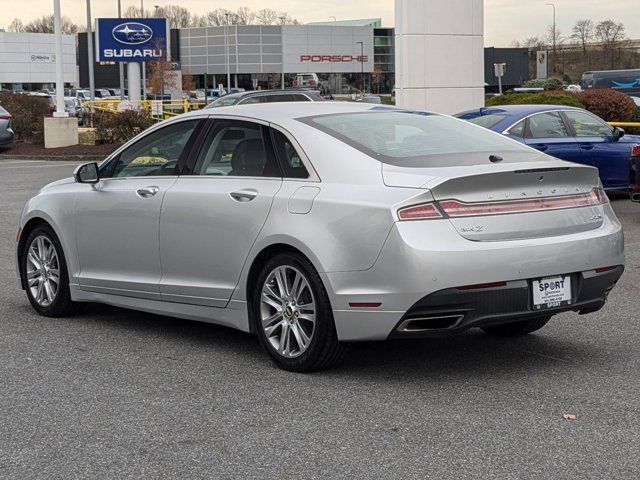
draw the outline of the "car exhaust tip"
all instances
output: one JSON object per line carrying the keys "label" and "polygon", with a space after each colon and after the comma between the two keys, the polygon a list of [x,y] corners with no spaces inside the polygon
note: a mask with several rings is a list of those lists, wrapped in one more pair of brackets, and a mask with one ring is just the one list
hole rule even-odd
{"label": "car exhaust tip", "polygon": [[407,319],[402,322],[397,329],[397,331],[403,333],[422,332],[432,330],[440,330],[452,328],[458,325],[465,316],[461,314],[454,315],[442,315]]}
{"label": "car exhaust tip", "polygon": [[630,196],[631,200],[634,202],[640,203],[640,192],[632,192]]}

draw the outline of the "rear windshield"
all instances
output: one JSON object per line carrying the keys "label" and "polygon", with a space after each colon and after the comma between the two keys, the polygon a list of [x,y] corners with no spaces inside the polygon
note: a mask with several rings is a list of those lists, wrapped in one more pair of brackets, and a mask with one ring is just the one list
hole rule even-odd
{"label": "rear windshield", "polygon": [[415,167],[450,166],[476,164],[483,158],[482,163],[486,162],[487,155],[509,152],[522,154],[505,156],[504,161],[513,161],[530,160],[531,149],[500,135],[454,118],[435,114],[397,110],[378,111],[373,110],[360,113],[334,114],[302,118],[298,120],[316,128],[382,162],[400,166]]}
{"label": "rear windshield", "polygon": [[492,127],[507,117],[503,114],[489,114],[487,115],[483,115],[471,118],[457,117],[472,123],[486,128],[490,128]]}

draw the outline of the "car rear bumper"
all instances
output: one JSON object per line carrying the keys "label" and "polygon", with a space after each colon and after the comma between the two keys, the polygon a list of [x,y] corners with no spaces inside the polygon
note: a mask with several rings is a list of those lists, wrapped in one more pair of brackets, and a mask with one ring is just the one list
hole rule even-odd
{"label": "car rear bumper", "polygon": [[567,306],[542,310],[534,310],[532,302],[533,295],[531,279],[511,281],[504,286],[469,291],[454,288],[435,292],[422,298],[408,310],[389,335],[390,338],[410,338],[422,336],[445,336],[461,332],[472,327],[487,326],[557,314],[566,311],[575,311],[583,314],[595,312],[604,306],[608,294],[621,276],[624,270],[624,266],[618,266],[604,273],[593,270],[571,274],[572,294],[571,304]]}
{"label": "car rear bumper", "polygon": [[[482,242],[465,240],[447,221],[431,221],[427,230],[418,222],[401,222],[393,228],[374,266],[366,271],[352,272],[331,272],[322,274],[332,303],[338,336],[342,341],[381,340],[388,338],[407,317],[415,314],[418,308],[432,308],[431,312],[469,309],[454,325],[449,325],[442,334],[451,334],[485,322],[502,321],[515,317],[540,316],[540,312],[530,310],[530,280],[557,275],[571,274],[576,284],[572,291],[575,297],[570,306],[546,311],[550,314],[566,310],[593,311],[602,307],[608,292],[622,273],[624,264],[624,240],[621,227],[612,211],[608,211],[600,228],[570,235],[522,240]],[[462,286],[492,283],[507,282],[505,287],[479,293],[472,290],[452,294],[452,289]],[[606,274],[596,274],[596,269],[616,266]],[[491,302],[491,295],[496,295],[495,301]]]}

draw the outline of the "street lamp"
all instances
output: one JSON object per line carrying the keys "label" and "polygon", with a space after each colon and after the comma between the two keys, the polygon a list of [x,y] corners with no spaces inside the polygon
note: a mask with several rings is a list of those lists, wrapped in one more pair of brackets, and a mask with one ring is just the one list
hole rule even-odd
{"label": "street lamp", "polygon": [[224,32],[225,36],[225,65],[227,77],[227,94],[230,90],[231,86],[230,63],[229,59],[228,30],[230,12],[225,12],[225,28]]}
{"label": "street lamp", "polygon": [[155,17],[158,17],[158,11],[160,7],[159,5],[154,5],[155,13]]}
{"label": "street lamp", "polygon": [[546,5],[551,6],[552,6],[553,10],[553,23],[552,27],[553,29],[552,33],[553,51],[554,54],[553,57],[552,71],[555,71],[554,70],[556,58],[556,11],[555,4],[553,3],[547,2]]}
{"label": "street lamp", "polygon": [[[284,46],[281,41],[281,54],[282,62],[281,83],[281,87],[284,91],[285,87],[285,71]],[[277,18],[279,18],[281,22],[283,28],[286,20],[286,16],[281,16]],[[282,33],[281,38],[284,38],[284,35]]]}
{"label": "street lamp", "polygon": [[360,62],[361,64],[361,90],[364,95],[364,85],[364,43],[363,41],[359,41],[355,44],[359,44],[361,48]]}

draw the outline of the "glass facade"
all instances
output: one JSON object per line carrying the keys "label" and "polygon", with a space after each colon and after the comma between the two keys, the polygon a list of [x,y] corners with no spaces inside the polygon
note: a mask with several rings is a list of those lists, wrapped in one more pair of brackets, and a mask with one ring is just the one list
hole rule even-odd
{"label": "glass facade", "polygon": [[374,72],[371,76],[370,83],[370,89],[371,93],[386,94],[390,93],[395,85],[395,40],[393,28],[374,28]]}

